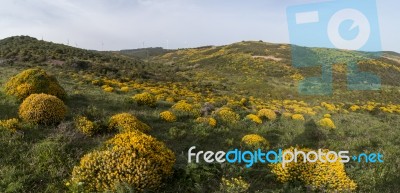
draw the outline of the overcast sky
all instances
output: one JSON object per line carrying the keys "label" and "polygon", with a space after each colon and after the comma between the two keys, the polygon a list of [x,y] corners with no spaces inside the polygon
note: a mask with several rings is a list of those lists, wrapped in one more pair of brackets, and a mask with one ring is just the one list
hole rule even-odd
{"label": "overcast sky", "polygon": [[[286,17],[286,7],[294,5],[315,2],[323,2],[323,0],[6,0],[2,0],[0,8],[0,39],[16,35],[27,35],[53,42],[67,44],[87,49],[106,50],[116,50],[133,48],[148,47],[180,48],[210,45],[221,45],[246,40],[262,40],[275,43],[289,43],[289,38]],[[400,13],[396,0],[377,0],[382,44],[383,49],[400,52]]]}

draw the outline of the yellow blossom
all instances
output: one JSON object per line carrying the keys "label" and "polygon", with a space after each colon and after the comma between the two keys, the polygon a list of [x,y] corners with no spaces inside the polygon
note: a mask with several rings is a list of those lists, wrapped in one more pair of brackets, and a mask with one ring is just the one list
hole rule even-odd
{"label": "yellow blossom", "polygon": [[294,120],[306,121],[305,120],[305,119],[303,115],[301,114],[294,114],[290,117]]}
{"label": "yellow blossom", "polygon": [[244,146],[253,149],[264,148],[268,148],[269,146],[269,142],[263,137],[257,134],[248,134],[243,137],[241,141]]}
{"label": "yellow blossom", "polygon": [[[276,176],[278,180],[283,183],[292,182],[301,182],[305,186],[311,187],[314,191],[335,192],[343,192],[351,190],[355,190],[357,186],[355,182],[349,178],[346,174],[344,165],[341,161],[340,157],[334,162],[327,162],[328,158],[322,156],[323,161],[316,159],[316,162],[303,162],[304,158],[302,153],[297,155],[297,160],[301,161],[286,163],[284,168],[282,165],[282,163],[270,164],[271,170]],[[307,153],[313,150],[304,148],[303,148],[296,148],[297,152],[301,151]],[[294,147],[286,149],[282,152],[290,152],[294,153]],[[329,160],[334,160],[334,154],[329,154]],[[325,149],[321,150],[326,154],[330,150]],[[287,160],[290,158],[291,154],[284,154],[287,156]],[[311,159],[315,158],[313,154],[311,154]]]}
{"label": "yellow blossom", "polygon": [[257,114],[258,116],[258,117],[262,118],[264,117],[271,121],[275,120],[277,118],[276,114],[273,110],[267,109],[262,109],[260,110],[259,110]]}
{"label": "yellow blossom", "polygon": [[172,112],[168,111],[165,111],[160,113],[160,118],[165,121],[168,122],[175,122],[177,118],[176,117]]}
{"label": "yellow blossom", "polygon": [[250,114],[245,117],[255,123],[260,124],[262,124],[262,121],[258,116],[253,114]]}

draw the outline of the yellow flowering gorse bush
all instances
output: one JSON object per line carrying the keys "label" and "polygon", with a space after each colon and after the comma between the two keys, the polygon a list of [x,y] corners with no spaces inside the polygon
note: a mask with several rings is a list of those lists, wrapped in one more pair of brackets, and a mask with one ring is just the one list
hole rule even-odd
{"label": "yellow flowering gorse bush", "polygon": [[114,88],[107,85],[103,87],[103,89],[105,92],[109,92],[110,93],[114,91]]}
{"label": "yellow flowering gorse bush", "polygon": [[13,77],[7,82],[5,86],[5,90],[8,95],[16,96],[18,98],[22,100],[26,98],[32,94],[38,94],[43,93],[52,95],[62,99],[66,98],[66,93],[64,89],[60,86],[56,78],[47,74],[45,71],[39,68],[35,68],[33,69],[29,69],[22,72]]}
{"label": "yellow flowering gorse bush", "polygon": [[96,151],[86,154],[81,160],[79,165],[75,166],[72,173],[71,184],[78,185],[87,192],[115,191],[116,185],[123,183],[128,185],[141,192],[145,190],[157,188],[161,183],[162,179],[172,173],[172,168],[175,162],[175,154],[161,142],[150,136],[139,132],[126,132],[117,135],[105,143],[109,146],[104,150]]}
{"label": "yellow flowering gorse bush", "polygon": [[305,120],[305,119],[303,115],[301,114],[294,114],[290,116],[292,117],[291,118],[294,120],[306,121]]}
{"label": "yellow flowering gorse bush", "polygon": [[260,124],[262,124],[262,122],[261,118],[256,115],[252,114],[250,114],[246,116],[246,119],[250,120],[255,123]]}
{"label": "yellow flowering gorse bush", "polygon": [[0,127],[1,127],[7,130],[12,132],[16,132],[20,127],[19,122],[19,120],[15,118],[11,118],[13,119],[4,120],[0,120]]}
{"label": "yellow flowering gorse bush", "polygon": [[228,108],[221,108],[217,113],[218,117],[224,122],[228,124],[233,124],[237,123],[240,119],[240,115],[236,113],[232,110]]}
{"label": "yellow flowering gorse bush", "polygon": [[334,104],[323,102],[321,104],[322,108],[323,106],[326,110],[331,111],[336,111],[340,109]]}
{"label": "yellow flowering gorse bush", "polygon": [[352,105],[349,109],[354,112],[355,111],[359,110],[360,108],[360,106],[356,105]]}
{"label": "yellow flowering gorse bush", "polygon": [[152,107],[156,106],[156,97],[153,95],[147,92],[144,92],[140,94],[135,94],[137,95],[133,96],[134,101],[139,105],[146,105]]}
{"label": "yellow flowering gorse bush", "polygon": [[217,123],[216,119],[215,119],[211,117],[207,118],[209,117],[198,117],[195,121],[195,122],[200,123],[206,124],[212,127],[214,127],[218,124]]}
{"label": "yellow flowering gorse bush", "polygon": [[247,134],[249,135],[245,135],[241,140],[243,146],[251,149],[255,149],[262,148],[260,149],[268,148],[269,146],[269,142],[263,137],[257,134]]}
{"label": "yellow flowering gorse bush", "polygon": [[136,117],[133,115],[129,113],[121,113],[113,116],[109,119],[108,129],[111,130],[119,130],[123,132],[132,131],[137,131],[146,132],[152,129],[149,126],[141,121]]}
{"label": "yellow flowering gorse bush", "polygon": [[216,127],[217,123],[216,119],[215,119],[211,117],[211,118],[208,119],[208,124],[212,127]]}
{"label": "yellow flowering gorse bush", "polygon": [[58,123],[63,120],[67,112],[67,109],[62,100],[61,100],[54,96],[46,94],[32,94],[23,101],[19,108],[19,116],[25,121],[37,124],[51,124]]}
{"label": "yellow flowering gorse bush", "polygon": [[160,118],[163,120],[167,122],[174,122],[178,119],[177,118],[172,112],[168,111],[164,111],[160,113]]}
{"label": "yellow flowering gorse bush", "polygon": [[234,178],[226,179],[228,178],[223,177],[221,181],[220,187],[220,191],[223,192],[236,193],[240,193],[247,192],[250,187],[250,184],[245,181],[242,177]]}
{"label": "yellow flowering gorse bush", "polygon": [[130,88],[129,90],[129,87],[125,86],[123,87],[121,87],[120,90],[122,92],[129,92]]}
{"label": "yellow flowering gorse bush", "polygon": [[[276,176],[278,180],[283,183],[290,182],[302,182],[304,186],[308,186],[315,190],[331,192],[341,192],[355,190],[357,186],[356,183],[347,176],[345,171],[344,164],[340,161],[340,157],[336,162],[331,163],[326,160],[328,159],[322,156],[323,162],[318,159],[316,162],[303,162],[304,159],[302,154],[298,154],[297,162],[286,163],[284,168],[282,165],[282,163],[270,164],[271,170]],[[302,151],[307,154],[312,149],[301,148],[303,149],[297,148],[297,151]],[[282,151],[284,152],[289,151],[294,153],[294,147],[289,148]],[[334,160],[334,155],[330,154],[329,160]],[[285,160],[289,160],[291,155],[286,153],[287,158]],[[314,155],[310,155],[310,159],[315,159]],[[326,153],[330,150],[324,149],[323,152]]]}
{"label": "yellow flowering gorse bush", "polygon": [[265,118],[271,121],[276,120],[277,117],[275,112],[273,110],[267,109],[262,109],[258,111],[257,116],[261,118]]}
{"label": "yellow flowering gorse bush", "polygon": [[323,118],[320,120],[319,120],[318,124],[323,127],[333,129],[337,128],[336,127],[332,119],[331,120],[331,115],[329,114],[325,114],[324,117],[325,118]]}
{"label": "yellow flowering gorse bush", "polygon": [[184,100],[180,100],[182,101],[178,101],[177,103],[172,106],[172,110],[175,111],[180,114],[187,115],[198,116],[199,114],[199,113],[198,109],[193,106],[195,105],[190,104],[186,101]]}
{"label": "yellow flowering gorse bush", "polygon": [[75,120],[75,125],[77,129],[86,135],[90,136],[94,135],[97,131],[97,128],[95,124],[86,117],[82,116],[78,116]]}

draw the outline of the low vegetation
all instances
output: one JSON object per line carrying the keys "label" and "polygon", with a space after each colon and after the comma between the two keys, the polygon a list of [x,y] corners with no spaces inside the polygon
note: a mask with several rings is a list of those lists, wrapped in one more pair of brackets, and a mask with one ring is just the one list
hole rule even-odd
{"label": "low vegetation", "polygon": [[[143,52],[138,55],[90,51],[42,41],[27,37],[12,37],[0,41],[0,192],[247,192],[396,192],[400,187],[399,162],[400,112],[399,89],[398,85],[400,64],[393,59],[398,56],[393,53],[386,53],[380,58],[368,60],[359,64],[361,69],[375,72],[382,77],[382,89],[378,91],[348,91],[343,83],[346,78],[342,64],[334,64],[335,91],[332,96],[302,96],[297,94],[297,83],[305,77],[314,76],[318,69],[300,69],[291,66],[290,45],[255,42],[241,42],[225,46],[211,46],[199,48],[163,51],[158,50],[143,58]],[[321,149],[333,151],[347,150],[354,154],[379,152],[384,155],[384,163],[351,162],[344,164],[339,162],[291,163],[284,168],[280,165],[257,163],[248,169],[245,164],[211,163],[188,163],[187,150],[193,146],[204,151],[254,150],[258,148],[291,151],[296,148],[306,151]],[[303,48],[316,53],[345,58],[368,57],[362,53],[329,49]]]}

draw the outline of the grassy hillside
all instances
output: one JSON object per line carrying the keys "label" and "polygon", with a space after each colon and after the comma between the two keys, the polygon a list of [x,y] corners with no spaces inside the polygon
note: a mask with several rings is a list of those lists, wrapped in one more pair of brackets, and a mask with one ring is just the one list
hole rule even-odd
{"label": "grassy hillside", "polygon": [[[360,65],[361,70],[374,72],[381,76],[383,89],[379,91],[345,91],[346,69],[344,64],[334,64],[335,93],[331,96],[302,96],[297,93],[297,84],[302,78],[319,74],[320,68],[294,68],[291,64],[290,45],[259,42],[243,42],[222,46],[175,50],[151,55],[144,61],[139,58],[116,53],[108,53],[84,50],[37,40],[29,37],[12,37],[0,41],[0,121],[18,117],[19,100],[6,94],[5,84],[13,76],[27,69],[38,66],[56,77],[68,95],[65,103],[68,107],[68,114],[63,122],[53,125],[35,125],[19,119],[19,129],[10,132],[5,126],[0,126],[0,192],[75,192],[80,190],[70,184],[73,168],[78,165],[83,156],[95,150],[103,149],[106,141],[114,137],[119,131],[108,131],[110,117],[116,114],[127,112],[135,115],[138,119],[152,128],[147,134],[166,144],[174,153],[176,157],[172,175],[165,177],[158,188],[147,190],[151,192],[235,192],[304,192],[311,191],[312,187],[300,181],[280,182],[269,165],[259,163],[248,169],[244,164],[188,164],[187,151],[193,145],[198,150],[227,151],[237,148],[244,149],[246,145],[242,138],[249,134],[256,134],[268,141],[268,149],[285,149],[294,146],[315,149],[322,148],[334,151],[347,150],[353,154],[379,152],[384,154],[384,163],[363,163],[352,162],[345,164],[346,175],[358,185],[354,192],[396,192],[399,188],[400,125],[399,76],[399,53],[385,52],[381,58],[368,60]],[[368,58],[368,54],[348,51],[316,48],[301,48],[308,52],[318,53],[345,60],[361,57]],[[99,131],[90,136],[84,134],[75,123],[80,115],[99,125]],[[132,97],[147,92],[156,101],[143,104]],[[165,122],[159,114],[169,110],[177,119]],[[330,115],[335,128],[320,124],[326,113]],[[134,187],[120,185],[117,192],[132,192]],[[275,117],[262,116],[262,109],[270,110]]]}

